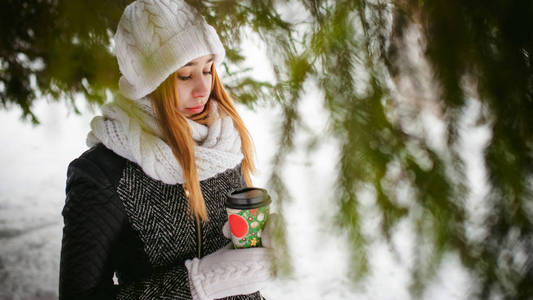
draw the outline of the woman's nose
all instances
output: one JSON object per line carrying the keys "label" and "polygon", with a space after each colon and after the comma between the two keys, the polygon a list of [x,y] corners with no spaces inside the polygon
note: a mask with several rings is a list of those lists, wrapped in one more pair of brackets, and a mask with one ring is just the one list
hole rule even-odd
{"label": "woman's nose", "polygon": [[200,78],[195,81],[194,87],[192,91],[192,94],[193,98],[204,98],[208,96],[210,91],[210,86],[208,80],[202,79],[204,78]]}

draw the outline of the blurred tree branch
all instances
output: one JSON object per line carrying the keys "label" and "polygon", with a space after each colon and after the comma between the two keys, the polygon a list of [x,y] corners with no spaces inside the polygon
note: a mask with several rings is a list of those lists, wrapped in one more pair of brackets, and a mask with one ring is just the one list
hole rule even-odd
{"label": "blurred tree branch", "polygon": [[[420,0],[313,0],[283,1],[189,0],[219,32],[227,49],[228,68],[242,61],[240,45],[245,36],[244,29],[251,29],[266,45],[275,74],[275,82],[259,82],[242,72],[228,73],[227,87],[239,102],[251,105],[261,100],[278,104],[283,112],[282,129],[271,182],[273,194],[280,199],[289,199],[281,172],[287,154],[295,147],[292,137],[303,126],[297,109],[307,83],[314,83],[323,93],[331,131],[341,146],[335,200],[338,206],[336,224],[348,232],[353,279],[363,278],[369,269],[367,248],[374,240],[383,238],[391,245],[396,226],[405,219],[414,224],[418,244],[414,252],[416,256],[412,271],[412,294],[420,297],[442,262],[444,254],[455,253],[476,278],[473,297],[481,299],[496,297],[525,299],[533,297],[533,225],[533,71],[531,63],[533,48],[533,2],[518,0],[496,1]],[[31,104],[38,98],[65,99],[73,104],[73,95],[81,92],[90,103],[104,103],[107,91],[115,93],[119,74],[111,49],[112,36],[127,1],[5,0],[0,5],[0,98],[4,108],[21,107],[25,118],[38,123]],[[483,154],[490,189],[482,201],[489,211],[480,223],[481,238],[471,238],[472,213],[467,207],[471,192],[465,172],[466,164],[460,145],[464,137],[461,122],[472,100],[481,103],[476,125],[490,128],[491,136]],[[360,194],[363,190],[371,191],[373,203],[380,213],[380,232],[370,233],[363,231],[365,209]],[[434,115],[446,128],[443,145],[436,143],[423,120],[428,113]],[[410,193],[407,201],[400,190],[408,186]]]}

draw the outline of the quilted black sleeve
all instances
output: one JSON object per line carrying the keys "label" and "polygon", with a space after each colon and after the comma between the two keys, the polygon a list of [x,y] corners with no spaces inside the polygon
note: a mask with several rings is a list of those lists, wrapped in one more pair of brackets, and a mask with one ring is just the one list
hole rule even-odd
{"label": "quilted black sleeve", "polygon": [[94,163],[88,159],[80,158],[73,161],[69,166],[67,175],[66,200],[62,213],[64,220],[63,234],[60,260],[59,299],[115,299],[117,290],[113,282],[114,267],[113,250],[121,231],[125,219],[125,215],[116,198],[112,183],[108,179],[107,175]]}

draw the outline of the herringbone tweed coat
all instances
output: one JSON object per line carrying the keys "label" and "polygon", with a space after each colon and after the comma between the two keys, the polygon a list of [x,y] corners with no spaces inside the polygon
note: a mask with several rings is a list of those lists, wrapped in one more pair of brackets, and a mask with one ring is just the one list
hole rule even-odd
{"label": "herringbone tweed coat", "polygon": [[[66,199],[63,211],[64,223],[61,255],[59,299],[191,299],[187,270],[184,265],[185,260],[212,253],[230,242],[221,234],[221,229],[227,218],[223,203],[224,195],[234,189],[241,187],[244,183],[240,165],[202,181],[201,186],[208,212],[209,221],[198,224],[188,212],[188,204],[181,185],[168,185],[147,176],[139,166],[117,155],[99,143],[70,163],[67,176]],[[229,299],[262,299],[257,291],[255,294],[236,296]],[[114,274],[118,284],[114,284]]]}

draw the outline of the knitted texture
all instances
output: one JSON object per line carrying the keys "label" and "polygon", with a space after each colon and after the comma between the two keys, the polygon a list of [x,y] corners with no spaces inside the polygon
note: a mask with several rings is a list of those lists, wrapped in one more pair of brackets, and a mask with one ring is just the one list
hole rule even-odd
{"label": "knitted texture", "polygon": [[[134,163],[128,162],[117,188],[117,193],[123,204],[127,216],[132,227],[137,233],[144,245],[144,250],[155,271],[149,278],[129,284],[121,285],[118,299],[190,299],[191,294],[187,272],[183,262],[198,255],[198,234],[195,222],[189,213],[188,205],[181,185],[168,185],[150,178]],[[221,228],[227,219],[222,200],[225,194],[234,189],[241,187],[241,170],[240,165],[200,182],[210,220],[201,224],[201,244],[202,254],[211,254],[230,242],[222,234]],[[232,297],[228,299],[260,299],[259,293],[246,296]]]}
{"label": "knitted texture", "polygon": [[256,291],[264,286],[271,279],[269,249],[262,248],[233,249],[232,243],[216,252],[200,259],[195,258],[191,260],[187,260],[185,264],[189,274],[189,279],[191,286],[191,294],[194,300],[205,300],[216,299],[238,294],[247,294]]}
{"label": "knitted texture", "polygon": [[[114,103],[103,105],[102,110],[102,116],[95,117],[91,122],[91,131],[86,139],[89,147],[101,143],[121,156],[140,165],[145,173],[152,178],[168,184],[184,183],[183,172],[170,147],[164,140],[161,133],[148,100],[144,99],[142,102],[123,101],[118,100]],[[213,99],[208,101],[212,101],[211,112],[215,117],[216,121],[208,127],[191,120],[187,119],[194,140],[197,144],[195,148],[195,157],[199,180],[204,180],[239,164],[243,158],[240,136],[234,126],[231,117],[224,115],[220,115],[218,107]]]}
{"label": "knitted texture", "polygon": [[137,0],[126,7],[118,25],[115,35],[115,51],[122,76],[119,81],[119,88],[122,94],[128,98],[135,100],[142,98],[157,88],[168,76],[193,59],[210,54],[215,54],[215,64],[219,65],[225,55],[224,48],[214,28],[206,23],[204,18],[182,0]]}

